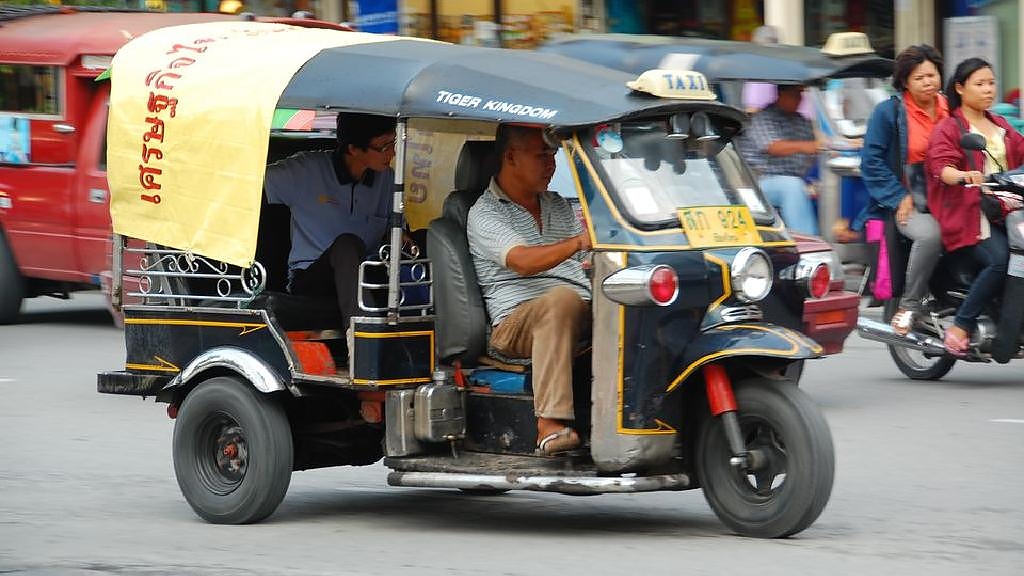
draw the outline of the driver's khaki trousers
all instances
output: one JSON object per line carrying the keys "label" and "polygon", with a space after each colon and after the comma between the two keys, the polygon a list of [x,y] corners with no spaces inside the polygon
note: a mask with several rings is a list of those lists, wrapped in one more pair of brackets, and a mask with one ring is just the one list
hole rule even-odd
{"label": "driver's khaki trousers", "polygon": [[493,328],[490,343],[495,350],[511,358],[532,358],[532,383],[534,395],[535,416],[563,420],[573,420],[572,364],[576,344],[590,325],[590,306],[572,288],[557,286],[538,298],[521,303],[513,312]]}

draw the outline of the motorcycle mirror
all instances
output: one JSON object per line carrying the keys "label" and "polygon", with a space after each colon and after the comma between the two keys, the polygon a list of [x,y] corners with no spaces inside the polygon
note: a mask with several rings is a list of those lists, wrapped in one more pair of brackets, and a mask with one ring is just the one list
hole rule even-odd
{"label": "motorcycle mirror", "polygon": [[963,149],[968,150],[982,151],[986,149],[986,143],[983,135],[972,133],[966,133],[961,136],[960,145]]}

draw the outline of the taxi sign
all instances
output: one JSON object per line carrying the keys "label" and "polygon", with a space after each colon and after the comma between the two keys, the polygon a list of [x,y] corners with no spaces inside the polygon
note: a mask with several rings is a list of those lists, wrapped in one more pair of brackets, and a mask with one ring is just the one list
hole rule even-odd
{"label": "taxi sign", "polygon": [[688,207],[678,209],[678,216],[682,227],[692,248],[704,248],[760,245],[762,242],[749,208],[744,205]]}
{"label": "taxi sign", "polygon": [[636,80],[627,82],[627,86],[636,91],[648,93],[659,97],[689,100],[712,101],[716,100],[716,95],[710,88],[709,83],[703,75],[697,72],[662,69],[644,71]]}

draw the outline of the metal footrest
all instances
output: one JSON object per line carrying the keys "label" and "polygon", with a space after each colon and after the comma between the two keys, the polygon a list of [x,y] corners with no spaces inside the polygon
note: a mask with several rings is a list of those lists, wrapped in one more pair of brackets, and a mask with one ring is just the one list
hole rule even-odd
{"label": "metal footrest", "polygon": [[538,476],[518,475],[511,473],[504,475],[464,474],[425,472],[391,472],[388,476],[388,484],[394,486],[442,488],[480,490],[523,490],[556,492],[575,495],[590,495],[606,493],[626,493],[671,490],[684,490],[690,487],[690,477],[683,473],[646,476],[621,476],[609,477],[587,476]]}

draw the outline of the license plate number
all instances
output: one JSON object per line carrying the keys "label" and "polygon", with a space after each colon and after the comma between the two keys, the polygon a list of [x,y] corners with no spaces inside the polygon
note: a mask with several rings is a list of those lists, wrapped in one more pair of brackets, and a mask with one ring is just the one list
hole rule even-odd
{"label": "license plate number", "polygon": [[678,218],[692,248],[754,245],[760,245],[761,239],[748,206],[708,206],[682,208],[678,210]]}

